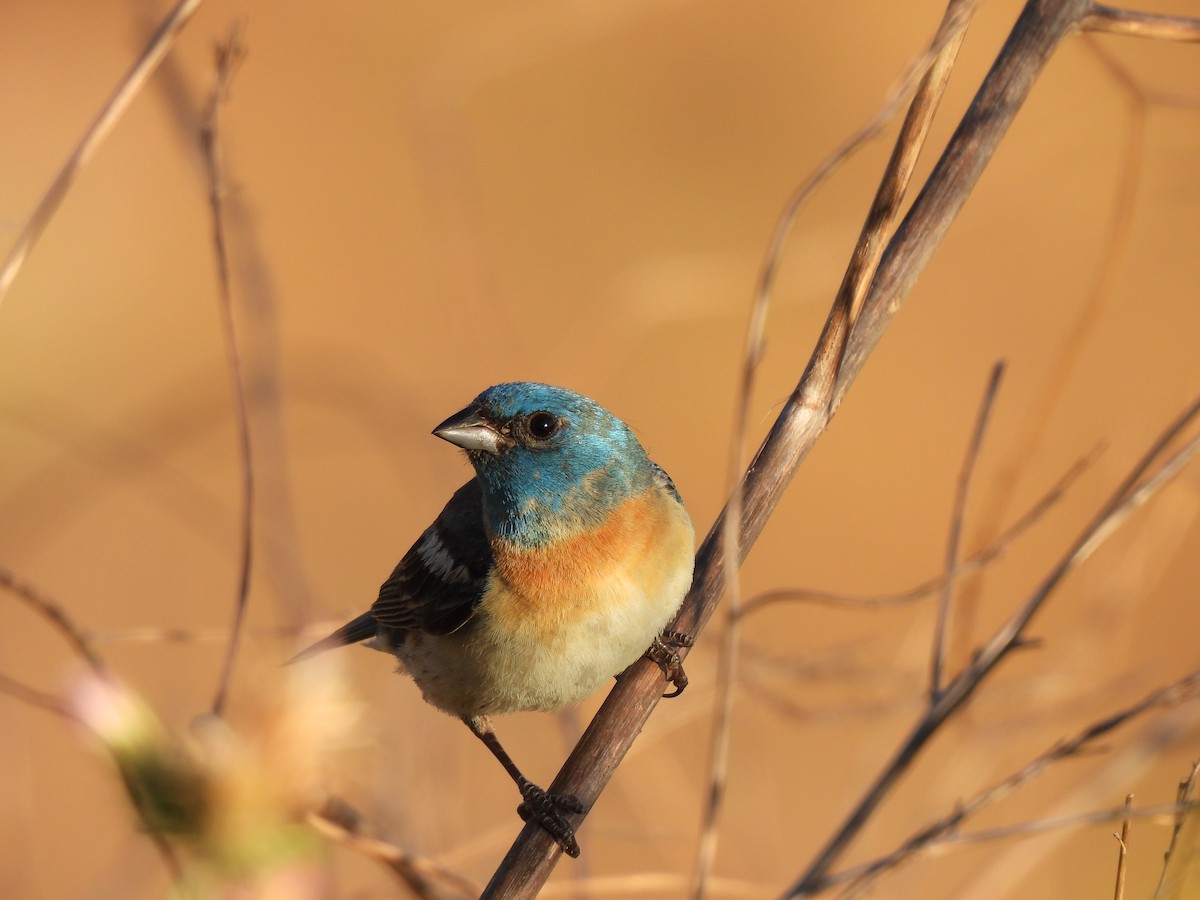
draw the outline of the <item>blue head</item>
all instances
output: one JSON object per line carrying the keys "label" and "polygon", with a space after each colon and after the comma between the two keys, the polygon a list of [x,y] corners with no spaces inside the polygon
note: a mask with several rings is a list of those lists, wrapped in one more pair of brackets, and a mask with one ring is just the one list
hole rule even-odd
{"label": "blue head", "polygon": [[433,433],[465,449],[483,489],[485,523],[490,533],[531,547],[602,523],[608,510],[651,485],[654,470],[639,442],[625,423],[588,398],[568,390],[539,383],[519,382],[498,385],[485,390],[468,407],[440,424]]}

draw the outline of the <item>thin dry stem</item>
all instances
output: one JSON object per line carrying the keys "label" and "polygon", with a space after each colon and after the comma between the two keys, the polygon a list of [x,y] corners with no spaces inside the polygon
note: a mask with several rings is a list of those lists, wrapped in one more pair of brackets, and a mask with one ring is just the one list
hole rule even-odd
{"label": "thin dry stem", "polygon": [[220,129],[222,111],[228,99],[233,77],[246,53],[236,26],[226,42],[217,46],[214,80],[201,133],[201,142],[208,182],[213,246],[216,265],[222,322],[236,416],[242,479],[242,501],[239,580],[228,644],[211,709],[212,713],[219,716],[223,713],[242,636],[252,570],[254,482],[249,413],[244,371],[238,346],[234,315],[228,249],[224,224],[224,207],[225,177]]}
{"label": "thin dry stem", "polygon": [[[229,628],[215,628],[197,629],[178,627],[145,626],[145,627],[89,632],[88,637],[93,643],[178,643],[182,644],[224,642],[229,640]],[[245,629],[245,633],[257,638],[296,638],[302,635],[323,635],[337,627],[342,620],[330,620],[327,624],[319,622],[303,626],[291,625]]]}
{"label": "thin dry stem", "polygon": [[1004,372],[1004,362],[998,362],[993,367],[958,479],[947,546],[946,561],[936,619],[931,657],[929,690],[930,704],[935,703],[942,690],[943,674],[947,650],[947,626],[956,585],[961,568],[960,551],[962,529],[970,487],[986,429]]}
{"label": "thin dry stem", "polygon": [[1123,900],[1125,891],[1126,875],[1126,868],[1131,817],[1133,794],[1126,794],[1124,807],[1125,815],[1122,821],[1121,832],[1113,834],[1119,845],[1118,862],[1114,890],[1114,900]]}
{"label": "thin dry stem", "polygon": [[13,678],[0,674],[0,692],[8,695],[28,705],[51,712],[77,724],[82,724],[80,719],[61,698],[29,686]]}
{"label": "thin dry stem", "polygon": [[1126,815],[1135,820],[1162,823],[1168,822],[1175,816],[1192,812],[1197,809],[1197,804],[1167,804],[1151,807],[1145,807],[1127,811],[1124,805],[1075,815],[1036,820],[972,832],[949,834],[937,842],[938,849],[993,841],[1015,837],[1035,836],[1049,831],[1122,821]]}
{"label": "thin dry stem", "polygon": [[80,657],[97,675],[104,675],[107,669],[102,659],[83,630],[74,623],[63,606],[29,583],[22,580],[6,568],[0,567],[0,588],[6,589],[24,602],[45,619],[57,630]]}
{"label": "thin dry stem", "polygon": [[770,294],[770,289],[760,290],[753,306],[747,329],[742,369],[733,423],[727,483],[730,488],[729,512],[722,535],[722,551],[725,569],[730,573],[726,586],[727,620],[719,651],[714,699],[714,713],[709,752],[706,802],[701,815],[701,827],[693,866],[691,895],[699,900],[705,896],[717,848],[719,820],[728,779],[728,757],[734,707],[734,695],[740,634],[738,612],[741,602],[740,580],[737,576],[740,535],[734,524],[742,520],[742,504],[741,474],[744,468],[745,442],[755,378],[762,355]]}
{"label": "thin dry stem", "polygon": [[180,0],[151,36],[136,62],[121,80],[90,125],[27,221],[0,269],[0,306],[24,263],[64,199],[73,183],[167,53],[181,30],[199,7],[203,0]]}
{"label": "thin dry stem", "polygon": [[1094,4],[1081,23],[1084,30],[1163,40],[1190,42],[1200,42],[1200,19],[1170,16],[1138,11],[1133,11]]}
{"label": "thin dry stem", "polygon": [[[808,602],[849,608],[874,609],[913,603],[931,595],[943,587],[946,577],[943,573],[905,591],[871,595],[849,595],[804,588],[784,588],[764,592],[745,602],[741,610],[742,617],[779,603]],[[959,568],[959,576],[979,570],[1003,554],[1022,533],[1034,524],[1056,503],[1063,497],[1070,486],[1098,457],[1100,451],[1099,447],[1090,454],[1077,460],[1051,488],[1016,521],[1001,533],[994,541],[961,562]]]}

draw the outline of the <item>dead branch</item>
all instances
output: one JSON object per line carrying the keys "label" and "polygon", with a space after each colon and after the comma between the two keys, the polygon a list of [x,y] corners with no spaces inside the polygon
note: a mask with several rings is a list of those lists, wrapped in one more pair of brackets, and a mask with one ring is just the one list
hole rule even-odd
{"label": "dead branch", "polygon": [[309,825],[326,838],[361,853],[385,866],[418,897],[424,900],[448,900],[452,898],[469,898],[479,896],[479,887],[463,876],[436,863],[430,859],[413,854],[369,832],[360,813],[344,800],[332,798],[323,809],[309,813],[306,818]]}
{"label": "dead branch", "polygon": [[0,588],[4,588],[16,596],[49,622],[57,630],[80,657],[97,675],[103,675],[107,670],[103,660],[93,646],[83,629],[79,628],[67,613],[65,607],[29,583],[22,580],[8,569],[0,566]]}

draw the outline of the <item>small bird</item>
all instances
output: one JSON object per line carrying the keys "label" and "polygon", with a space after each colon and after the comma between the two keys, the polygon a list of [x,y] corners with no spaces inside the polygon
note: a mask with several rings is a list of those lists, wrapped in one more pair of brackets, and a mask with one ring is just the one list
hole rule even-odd
{"label": "small bird", "polygon": [[665,631],[693,580],[694,529],[677,490],[665,470],[653,463],[627,425],[592,400],[564,388],[521,381],[487,388],[468,407],[437,425],[432,434],[464,449],[476,476],[458,490],[385,581],[372,608],[297,656],[293,662],[330,648],[360,642],[395,655],[430,704],[461,719],[502,764],[521,792],[520,816],[544,827],[571,857],[580,852],[568,814],[586,811],[574,796],[550,794],[526,779],[500,744],[489,717],[519,711],[553,711],[582,700],[645,654],[663,666],[678,695],[687,684],[677,650],[692,644],[689,635]]}

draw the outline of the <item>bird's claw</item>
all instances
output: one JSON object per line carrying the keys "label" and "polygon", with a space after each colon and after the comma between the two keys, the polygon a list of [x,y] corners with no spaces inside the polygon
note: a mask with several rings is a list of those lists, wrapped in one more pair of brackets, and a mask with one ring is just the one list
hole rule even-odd
{"label": "bird's claw", "polygon": [[534,784],[527,782],[519,785],[523,801],[516,810],[524,822],[535,822],[552,836],[567,855],[573,858],[579,857],[580,849],[575,836],[574,828],[566,818],[566,814],[579,814],[586,811],[586,806],[574,796],[568,795],[551,794]]}
{"label": "bird's claw", "polygon": [[664,631],[653,640],[645,655],[661,667],[668,682],[674,686],[674,691],[662,694],[665,699],[679,696],[688,686],[688,678],[683,668],[681,655],[678,651],[683,648],[691,648],[695,642],[694,637],[686,633],[674,631]]}

